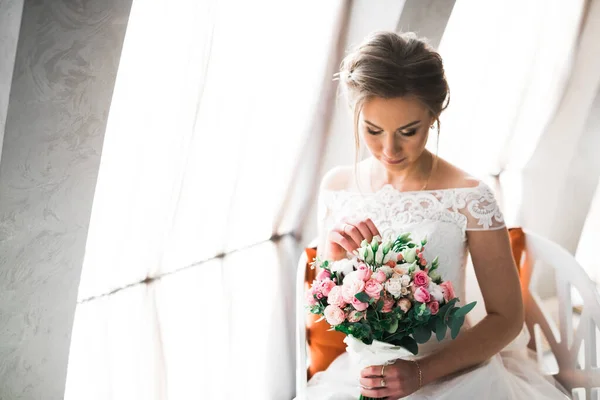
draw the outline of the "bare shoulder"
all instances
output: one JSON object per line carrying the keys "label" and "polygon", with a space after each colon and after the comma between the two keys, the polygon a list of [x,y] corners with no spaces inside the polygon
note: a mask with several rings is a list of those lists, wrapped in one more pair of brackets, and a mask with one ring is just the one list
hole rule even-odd
{"label": "bare shoulder", "polygon": [[461,188],[477,187],[481,183],[480,180],[474,177],[470,174],[441,158],[439,158],[437,169],[435,176],[435,178],[432,183],[435,187],[440,189]]}
{"label": "bare shoulder", "polygon": [[330,191],[343,190],[347,188],[353,174],[353,170],[351,166],[336,166],[328,171],[324,176],[321,181],[320,190]]}
{"label": "bare shoulder", "polygon": [[359,162],[355,165],[337,166],[328,171],[324,176],[321,183],[320,190],[335,191],[347,190],[354,191],[358,189],[358,185],[367,185],[366,177],[370,169],[369,166],[371,165],[372,159],[368,158]]}

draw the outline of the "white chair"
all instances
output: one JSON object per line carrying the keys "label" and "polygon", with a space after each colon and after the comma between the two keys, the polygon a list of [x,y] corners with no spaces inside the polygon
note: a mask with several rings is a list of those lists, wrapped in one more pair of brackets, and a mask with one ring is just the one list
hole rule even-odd
{"label": "white chair", "polygon": [[[539,365],[544,364],[544,344],[549,346],[556,360],[558,371],[554,376],[566,389],[574,393],[574,399],[588,399],[596,398],[596,388],[600,387],[600,374],[598,370],[597,341],[596,327],[600,327],[600,298],[595,284],[571,254],[559,245],[534,233],[525,230],[525,253],[520,268],[526,322],[532,338],[530,345],[537,353]],[[548,304],[547,300],[541,298],[538,292],[538,284],[542,276],[553,276],[556,283],[556,300],[557,310],[545,310],[543,304]],[[579,295],[583,306],[580,316],[573,313],[572,294]],[[558,316],[558,327],[551,315],[549,311],[555,311]],[[574,319],[579,321],[575,331],[573,327]],[[543,332],[546,342],[541,336]]]}
{"label": "white chair", "polygon": [[[307,257],[306,253],[302,252],[298,262],[296,281],[296,369],[296,399],[301,400],[305,399],[306,395],[308,359],[307,358],[306,335],[307,311],[305,307],[305,280]],[[317,240],[315,239],[306,247],[316,247]]]}

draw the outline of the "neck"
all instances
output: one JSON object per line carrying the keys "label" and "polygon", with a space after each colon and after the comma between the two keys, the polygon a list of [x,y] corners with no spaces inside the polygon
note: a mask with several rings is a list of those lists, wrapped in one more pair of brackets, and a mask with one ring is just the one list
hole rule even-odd
{"label": "neck", "polygon": [[389,184],[401,190],[420,190],[427,182],[432,172],[433,164],[433,155],[426,149],[417,160],[411,165],[400,171],[391,171],[387,169],[378,161],[374,158],[374,164],[372,182],[377,186]]}

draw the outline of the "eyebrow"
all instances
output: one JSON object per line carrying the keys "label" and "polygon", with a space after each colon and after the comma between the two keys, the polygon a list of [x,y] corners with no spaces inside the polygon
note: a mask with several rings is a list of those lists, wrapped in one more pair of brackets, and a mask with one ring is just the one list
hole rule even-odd
{"label": "eyebrow", "polygon": [[[413,126],[421,122],[421,120],[417,120],[403,126],[399,127],[396,131],[402,130]],[[378,129],[382,130],[384,129],[380,127],[367,120],[364,120],[364,122]]]}

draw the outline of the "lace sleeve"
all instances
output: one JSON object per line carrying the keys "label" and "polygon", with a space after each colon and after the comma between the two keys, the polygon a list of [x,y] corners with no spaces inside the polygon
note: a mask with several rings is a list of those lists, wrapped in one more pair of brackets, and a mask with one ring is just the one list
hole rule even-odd
{"label": "lace sleeve", "polygon": [[471,190],[464,191],[457,196],[457,202],[456,206],[459,210],[466,218],[466,230],[469,231],[495,230],[505,228],[505,224],[503,215],[495,198],[494,194],[489,186],[481,182],[479,185]]}

